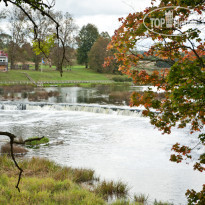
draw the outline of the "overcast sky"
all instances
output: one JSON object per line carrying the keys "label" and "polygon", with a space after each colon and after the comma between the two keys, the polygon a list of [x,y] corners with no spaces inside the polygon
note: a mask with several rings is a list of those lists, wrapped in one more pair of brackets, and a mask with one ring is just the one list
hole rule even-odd
{"label": "overcast sky", "polygon": [[[114,32],[120,25],[118,19],[122,17],[126,17],[130,13],[137,12],[135,11],[140,11],[151,5],[151,0],[57,0],[53,10],[59,11],[68,12],[74,17],[75,23],[79,26],[79,30],[84,25],[91,23],[97,26],[99,32],[106,31],[112,36]],[[5,30],[7,27],[8,22],[0,22],[0,27]],[[0,4],[0,10],[5,8],[5,7],[2,1]]]}
{"label": "overcast sky", "polygon": [[116,30],[119,26],[118,18],[127,16],[130,12],[131,13],[142,10],[143,9],[150,5],[151,0],[56,0],[56,4],[54,8],[57,10],[60,10],[65,12],[69,12],[74,18],[79,27],[80,28],[88,23],[90,23],[94,24],[98,27],[99,31],[100,32],[104,31],[108,31],[110,35],[113,35],[115,28]]}

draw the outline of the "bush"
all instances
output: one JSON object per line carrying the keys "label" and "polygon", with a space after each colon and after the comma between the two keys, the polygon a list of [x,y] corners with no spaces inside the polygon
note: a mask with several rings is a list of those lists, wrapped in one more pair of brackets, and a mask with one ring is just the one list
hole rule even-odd
{"label": "bush", "polygon": [[132,78],[129,78],[125,76],[115,76],[117,77],[113,77],[112,80],[116,82],[132,82]]}

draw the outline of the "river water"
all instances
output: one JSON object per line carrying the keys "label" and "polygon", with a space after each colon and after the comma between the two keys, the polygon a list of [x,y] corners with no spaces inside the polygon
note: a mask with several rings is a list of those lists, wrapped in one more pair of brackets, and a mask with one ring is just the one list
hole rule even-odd
{"label": "river water", "polygon": [[[173,129],[172,135],[163,135],[149,123],[149,119],[142,117],[140,112],[127,111],[126,102],[124,99],[118,102],[117,105],[105,104],[104,98],[109,100],[109,93],[114,92],[119,92],[118,88],[113,89],[104,92],[96,88],[47,88],[46,92],[55,91],[60,93],[56,96],[51,96],[46,99],[40,99],[41,103],[29,103],[28,95],[23,99],[14,99],[15,102],[5,101],[0,101],[0,130],[11,132],[24,138],[36,136],[48,136],[50,139],[50,146],[43,146],[39,149],[33,149],[27,155],[28,157],[35,156],[45,157],[55,161],[62,165],[77,167],[91,168],[96,171],[96,175],[101,177],[101,179],[108,179],[121,180],[130,186],[130,193],[142,193],[149,196],[150,202],[155,199],[172,202],[175,204],[186,204],[186,199],[184,194],[188,188],[200,191],[205,181],[205,176],[197,171],[193,171],[192,163],[188,165],[184,163],[176,164],[169,161],[172,145],[177,142],[193,146],[198,143],[197,136],[189,134],[188,128],[183,130]],[[85,110],[87,101],[91,100],[98,98],[99,102],[94,104],[94,106]],[[196,159],[202,151],[197,149],[193,151]],[[145,89],[145,87],[141,88],[132,88],[127,90],[123,88],[125,92],[136,89]],[[72,104],[76,104],[76,109],[67,109]],[[84,103],[84,109],[78,109],[80,103]],[[96,107],[101,107],[106,107],[97,112]],[[36,90],[30,90],[28,93],[36,92]],[[6,138],[1,137],[2,142],[6,140]],[[57,102],[63,103],[56,107]],[[19,96],[16,91],[13,95]],[[85,91],[90,94],[84,95]],[[87,104],[88,108],[92,104]],[[63,106],[63,110],[58,108]],[[108,113],[107,108],[111,109]],[[126,112],[122,111],[126,108]]]}

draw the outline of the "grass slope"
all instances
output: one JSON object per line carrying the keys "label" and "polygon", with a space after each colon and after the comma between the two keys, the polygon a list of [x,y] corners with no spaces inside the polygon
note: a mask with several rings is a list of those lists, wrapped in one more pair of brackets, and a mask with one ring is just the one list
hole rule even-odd
{"label": "grass slope", "polygon": [[39,71],[30,70],[26,71],[20,70],[9,70],[9,72],[5,73],[0,72],[0,80],[1,82],[10,81],[28,81],[28,80],[23,72],[27,73],[34,81],[49,81],[56,80],[60,81],[71,80],[85,80],[89,81],[96,80],[109,80],[115,75],[107,74],[103,74],[97,73],[89,69],[86,69],[82,66],[73,66],[71,70],[72,71],[65,69],[62,77],[61,77],[59,72],[52,68],[53,69],[48,68],[47,66],[43,66],[43,72]]}

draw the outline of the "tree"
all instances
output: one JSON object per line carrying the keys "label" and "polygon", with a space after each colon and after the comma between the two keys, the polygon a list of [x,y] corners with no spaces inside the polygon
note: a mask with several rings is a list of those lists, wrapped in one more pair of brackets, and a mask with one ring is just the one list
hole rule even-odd
{"label": "tree", "polygon": [[[0,0],[0,3],[4,3],[6,7],[7,6],[10,4],[14,5],[22,10],[22,11],[28,18],[32,24],[33,25],[34,39],[38,42],[38,46],[39,48],[46,57],[46,53],[45,53],[41,43],[42,42],[41,39],[38,38],[38,27],[35,22],[35,21],[30,14],[30,13],[25,10],[25,7],[29,7],[30,8],[34,11],[38,11],[42,14],[40,15],[46,16],[54,22],[55,26],[55,35],[58,40],[58,46],[60,43],[64,51],[65,50],[64,43],[60,37],[59,34],[59,27],[60,27],[59,23],[55,20],[51,14],[51,10],[54,6],[55,5],[55,1],[53,0],[44,2],[43,0],[34,0],[30,1],[24,0],[13,0],[15,1],[9,0]],[[63,54],[61,57],[60,63],[59,66],[59,70],[62,77],[63,70],[62,69],[63,63],[65,59],[65,52],[63,52]]]}
{"label": "tree", "polygon": [[20,53],[20,47],[25,43],[25,39],[27,34],[25,29],[24,28],[25,26],[26,16],[22,10],[18,8],[14,7],[13,7],[11,11],[11,13],[10,11],[8,17],[10,24],[9,28],[11,35],[11,40],[9,43],[8,52],[9,56],[9,60],[11,64],[10,66],[12,70],[14,67],[14,65],[18,58]]}
{"label": "tree", "polygon": [[[0,22],[1,20],[6,18],[7,11],[5,10],[1,10],[0,13]],[[4,33],[3,32],[1,28],[0,29],[0,34]]]}
{"label": "tree", "polygon": [[[151,18],[160,18],[167,9],[162,7],[169,6],[181,6],[176,8],[173,13],[174,17],[178,17],[182,21],[188,20],[192,12],[196,13],[195,17],[202,16],[205,10],[205,5],[203,0],[192,1],[186,0],[163,0],[156,6],[155,1],[152,0],[152,6],[141,12],[130,14],[125,18],[121,18],[121,26],[116,30],[111,42],[108,47],[110,49],[116,49],[115,57],[120,64],[119,70],[133,78],[134,83],[146,84],[150,84],[164,90],[166,98],[162,101],[156,99],[156,96],[152,90],[148,90],[141,95],[135,91],[131,97],[131,106],[136,106],[143,105],[145,109],[142,114],[149,117],[152,124],[164,133],[171,133],[171,127],[177,127],[180,129],[185,128],[188,124],[190,127],[190,133],[198,133],[198,144],[191,147],[176,143],[171,149],[177,153],[170,156],[170,160],[179,163],[183,160],[195,160],[194,169],[204,173],[205,170],[205,153],[203,152],[198,158],[194,158],[191,151],[198,146],[203,150],[205,146],[205,134],[202,133],[205,122],[205,55],[205,44],[199,25],[204,23],[203,18],[194,19],[191,21],[198,24],[197,28],[189,28],[182,31],[183,23],[176,28],[172,26],[169,30],[164,24],[161,28],[156,28],[157,33],[147,29],[153,24]],[[153,44],[151,45],[147,55],[155,56],[159,59],[166,61],[172,62],[172,67],[169,69],[165,69],[160,72],[156,71],[150,74],[143,70],[134,69],[138,66],[139,61],[143,59],[143,55],[135,52],[136,48],[142,39],[149,39],[153,40]],[[185,193],[188,199],[188,204],[205,204],[205,184],[202,191],[197,193],[195,190],[189,190]],[[154,8],[158,11],[154,17]],[[146,14],[149,18],[144,19]],[[174,35],[178,32],[181,35]],[[153,112],[154,109],[159,112]]]}
{"label": "tree", "polygon": [[24,64],[29,61],[31,62],[33,60],[33,56],[34,54],[33,49],[30,43],[24,43],[21,48],[20,62],[22,62]]}
{"label": "tree", "polygon": [[7,52],[9,43],[11,40],[11,36],[7,34],[2,32],[0,35],[0,49],[2,50],[6,50],[6,54]]}
{"label": "tree", "polygon": [[[40,11],[34,11],[30,8],[28,8],[24,7],[24,8],[32,17],[32,18],[37,26],[38,37],[37,41],[35,38],[35,34],[33,31],[33,25],[31,25],[29,21],[27,24],[27,26],[26,28],[29,34],[29,37],[32,39],[33,43],[34,51],[38,48],[39,52],[34,52],[33,51],[33,55],[35,66],[35,70],[38,71],[39,69],[39,65],[43,57],[42,52],[47,54],[44,56],[48,57],[48,55],[43,48],[43,44],[49,36],[53,35],[55,26],[55,23],[48,17],[44,15],[44,16],[42,15]],[[39,45],[40,43],[41,47],[39,49]],[[36,44],[36,48],[35,46]]]}
{"label": "tree", "polygon": [[93,45],[88,55],[88,64],[90,68],[100,73],[118,73],[118,66],[115,60],[113,59],[112,63],[110,63],[110,65],[106,67],[103,67],[104,59],[109,56],[111,57],[112,56],[113,58],[113,51],[107,51],[107,46],[111,40],[108,33],[105,32],[104,31]]}
{"label": "tree", "polygon": [[53,62],[56,66],[58,69],[59,65],[59,56],[63,55],[63,53],[65,50],[65,56],[66,60],[64,61],[63,66],[71,65],[73,63],[71,62],[74,57],[74,50],[73,48],[75,43],[76,43],[75,39],[76,39],[77,26],[74,22],[74,20],[70,13],[66,12],[67,13],[63,13],[59,11],[60,12],[55,12],[53,15],[55,19],[59,22],[60,22],[59,35],[62,40],[64,44],[65,49],[64,51],[61,45],[61,47],[60,48],[56,42],[56,46],[52,49],[51,56],[52,63]]}
{"label": "tree", "polygon": [[77,60],[79,64],[85,64],[85,67],[88,68],[88,53],[90,50],[92,46],[97,39],[99,35],[97,27],[91,24],[87,24],[87,25],[82,27],[77,38],[78,49],[77,50]]}

